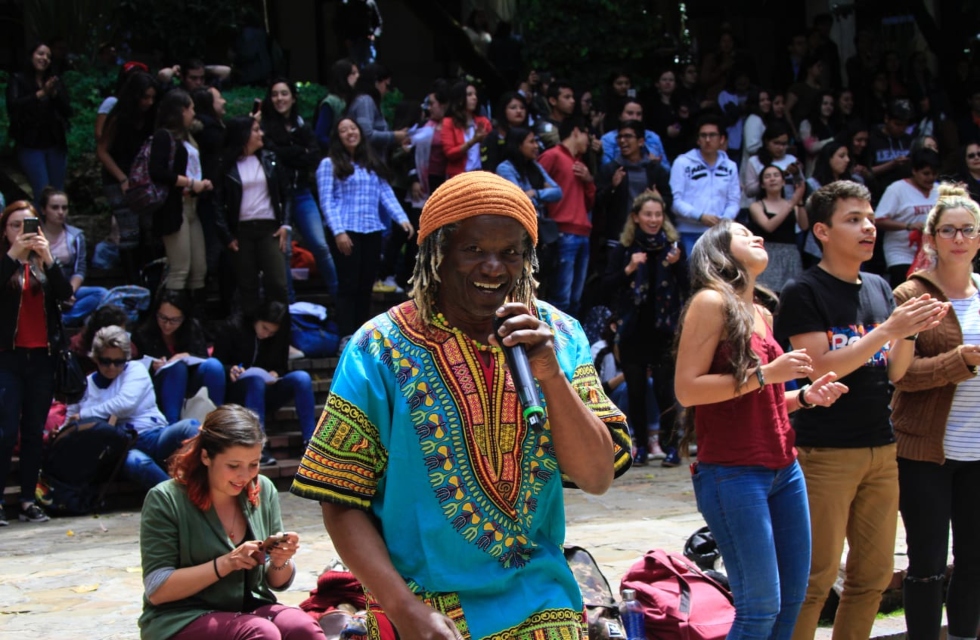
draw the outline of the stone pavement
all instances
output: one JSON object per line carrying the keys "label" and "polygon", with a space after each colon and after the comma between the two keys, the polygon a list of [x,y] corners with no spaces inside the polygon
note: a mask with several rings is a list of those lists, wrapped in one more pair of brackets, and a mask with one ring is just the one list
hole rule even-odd
{"label": "stone pavement", "polygon": [[[98,639],[131,640],[140,638],[136,622],[140,614],[142,589],[139,550],[139,511],[117,511],[101,517],[58,518],[44,524],[14,523],[0,530],[0,638],[40,640],[55,639]],[[704,523],[697,511],[686,465],[672,469],[651,466],[632,469],[604,496],[590,496],[578,491],[566,491],[567,543],[583,546],[591,551],[615,590],[622,575],[645,551],[657,547],[681,552],[686,538]],[[302,547],[296,556],[298,575],[290,590],[279,596],[284,603],[299,604],[315,585],[318,574],[337,557],[333,545],[324,531],[317,504],[282,492],[280,496],[284,524],[300,534]],[[904,566],[904,533],[900,527],[897,566]],[[829,630],[820,629],[817,638],[829,638]],[[876,631],[876,637],[903,637]]]}

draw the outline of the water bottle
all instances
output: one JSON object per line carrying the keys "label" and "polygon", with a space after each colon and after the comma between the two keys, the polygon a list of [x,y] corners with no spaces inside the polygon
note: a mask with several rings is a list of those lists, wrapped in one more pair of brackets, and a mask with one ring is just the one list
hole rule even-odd
{"label": "water bottle", "polygon": [[627,640],[646,640],[644,615],[642,607],[636,599],[636,593],[634,589],[624,589],[622,592],[622,601],[620,605],[621,618]]}

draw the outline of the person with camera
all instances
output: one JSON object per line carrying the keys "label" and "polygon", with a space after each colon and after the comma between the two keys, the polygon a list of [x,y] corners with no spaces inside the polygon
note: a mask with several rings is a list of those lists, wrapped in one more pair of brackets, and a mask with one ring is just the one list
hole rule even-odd
{"label": "person with camera", "polygon": [[[0,450],[0,478],[8,478],[14,449],[20,436],[20,510],[18,516],[21,521],[43,522],[49,519],[35,501],[35,488],[41,463],[43,428],[54,393],[55,350],[62,340],[59,305],[72,297],[73,291],[43,232],[34,205],[21,199],[8,205],[0,216],[0,309]],[[0,527],[8,524],[0,504]]]}
{"label": "person with camera", "polygon": [[324,639],[323,632],[312,617],[296,607],[278,604],[272,591],[283,591],[291,585],[297,570],[293,559],[299,547],[299,536],[294,532],[284,533],[277,490],[271,480],[258,474],[260,457],[265,438],[256,413],[237,405],[224,405],[209,414],[198,435],[188,440],[174,457],[170,469],[172,478],[151,490],[144,502],[141,515],[140,546],[144,584],[143,611],[138,623],[143,640],[209,640],[213,638],[289,638],[293,640]]}

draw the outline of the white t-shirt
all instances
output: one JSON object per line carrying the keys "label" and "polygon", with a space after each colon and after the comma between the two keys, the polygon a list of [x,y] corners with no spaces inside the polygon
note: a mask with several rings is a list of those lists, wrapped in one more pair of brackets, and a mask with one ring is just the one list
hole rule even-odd
{"label": "white t-shirt", "polygon": [[259,159],[254,153],[238,161],[237,166],[241,180],[242,188],[242,197],[239,215],[239,221],[274,220],[275,216],[270,199],[267,179]]}
{"label": "white t-shirt", "polygon": [[[466,172],[480,170],[482,166],[481,159],[481,145],[475,144],[468,149],[467,154],[467,158],[465,168]],[[476,134],[476,129],[475,124],[470,124],[467,128],[464,135],[464,139],[468,142],[474,138]]]}
{"label": "white t-shirt", "polygon": [[[925,223],[928,214],[938,199],[938,187],[934,184],[927,198],[921,191],[907,180],[901,179],[889,185],[882,197],[875,212],[876,219],[889,219],[903,223]],[[885,260],[888,267],[899,265],[911,265],[916,255],[916,248],[909,245],[909,230],[884,231],[883,247]]]}
{"label": "white t-shirt", "polygon": [[105,115],[109,114],[118,101],[118,98],[114,96],[109,96],[101,103],[96,114]]}
{"label": "white t-shirt", "polygon": [[[980,461],[980,377],[976,376],[957,384],[947,422],[944,443],[945,456],[949,459],[960,461]],[[962,330],[964,344],[980,344],[980,294],[976,294],[970,298],[950,301]]]}

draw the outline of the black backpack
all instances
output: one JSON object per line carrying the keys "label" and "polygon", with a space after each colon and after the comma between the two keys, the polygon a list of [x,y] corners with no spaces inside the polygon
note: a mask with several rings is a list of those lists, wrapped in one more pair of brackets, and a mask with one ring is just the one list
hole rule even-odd
{"label": "black backpack", "polygon": [[39,501],[51,515],[85,515],[95,512],[104,506],[104,496],[109,484],[115,479],[122,467],[128,451],[136,441],[136,432],[130,427],[113,425],[103,419],[81,423],[73,422],[66,425],[56,433],[46,449],[38,484],[37,495]]}

